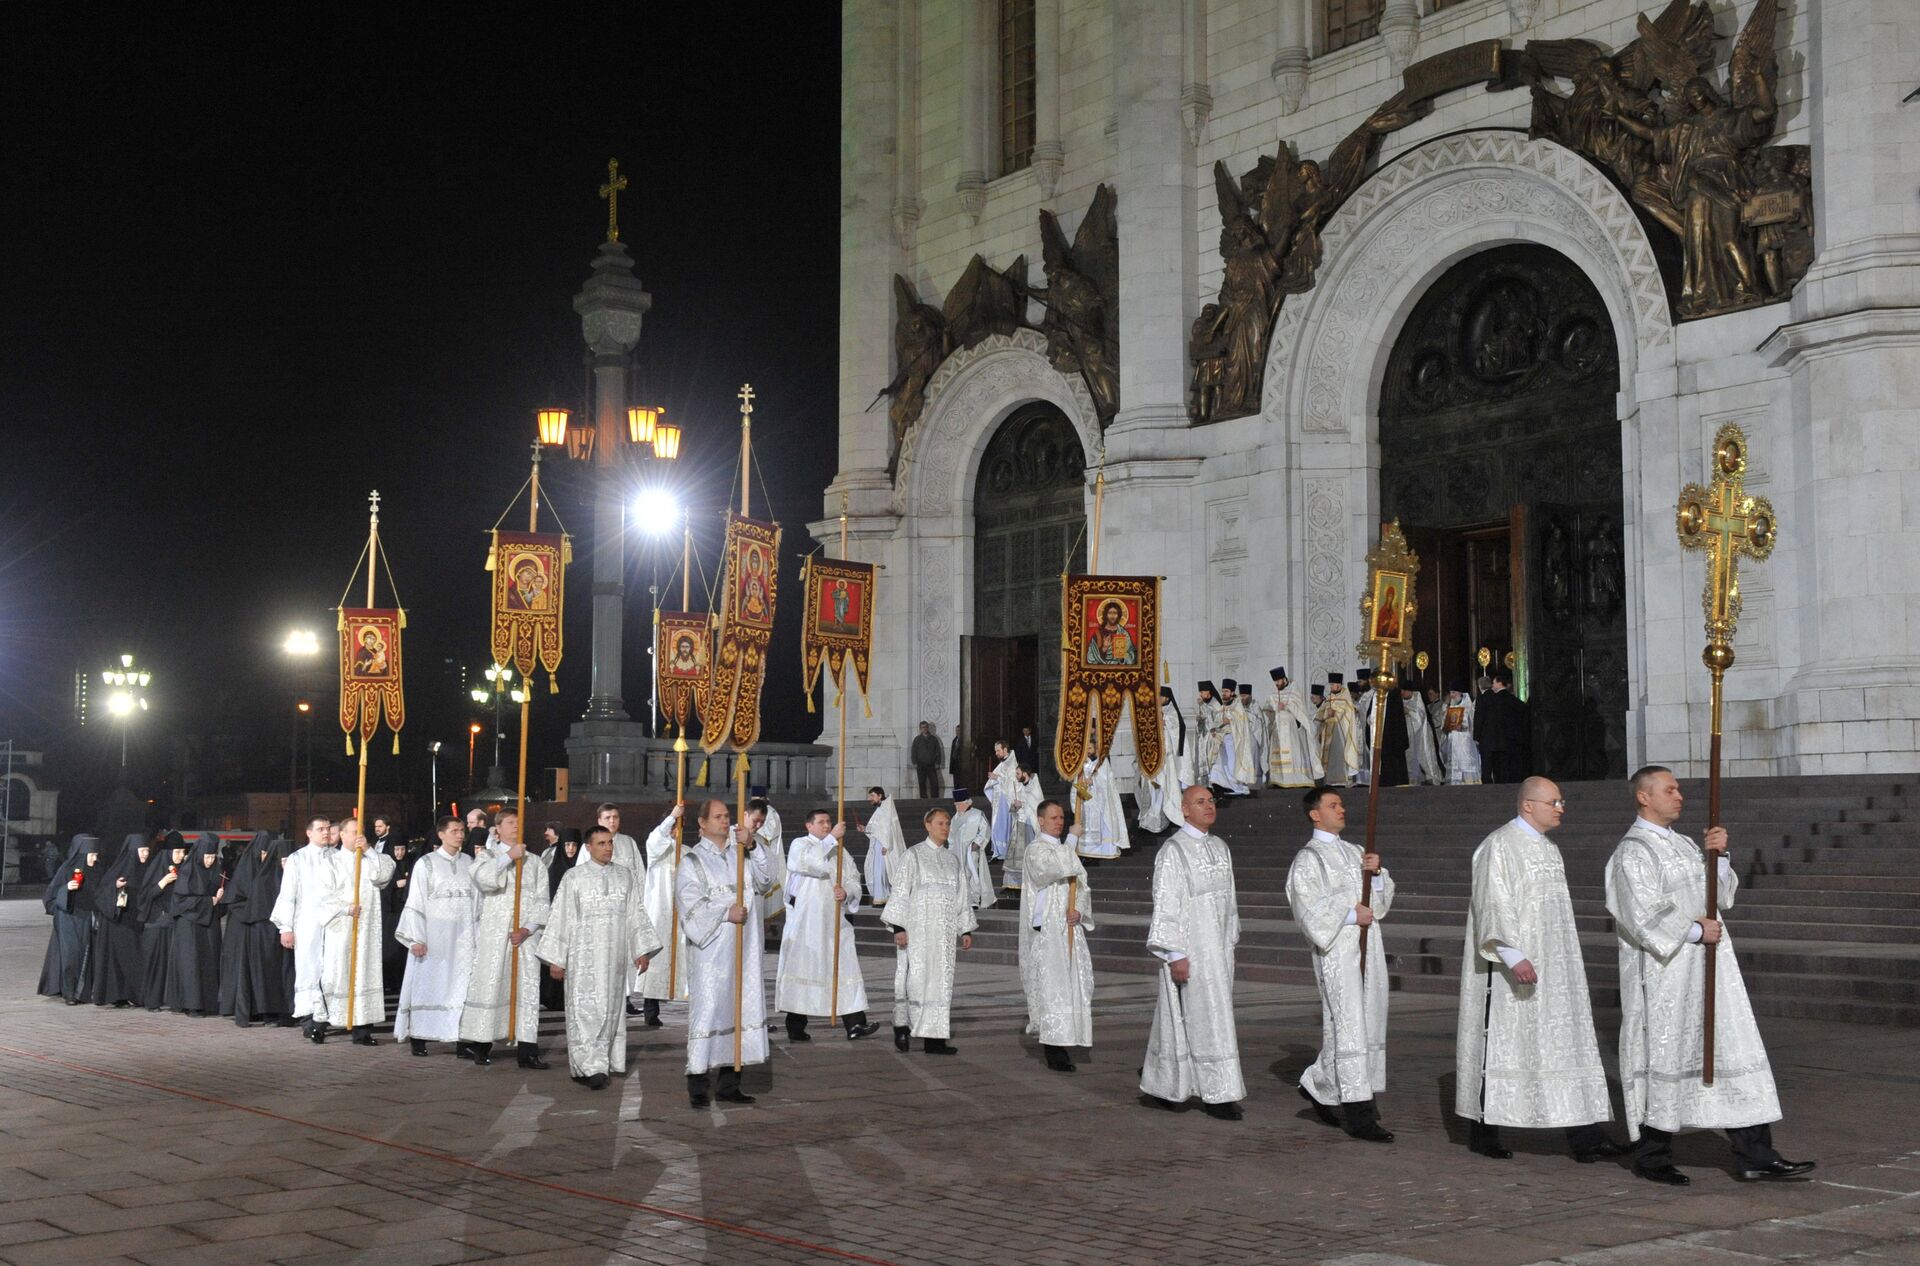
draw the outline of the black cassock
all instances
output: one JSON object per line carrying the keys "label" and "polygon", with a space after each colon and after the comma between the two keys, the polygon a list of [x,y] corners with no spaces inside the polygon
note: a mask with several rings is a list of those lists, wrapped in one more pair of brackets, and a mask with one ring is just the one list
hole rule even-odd
{"label": "black cassock", "polygon": [[1409,738],[1405,707],[1397,691],[1389,691],[1385,696],[1376,696],[1375,707],[1384,709],[1383,732],[1381,739],[1381,773],[1380,782],[1382,786],[1403,786],[1409,782],[1407,754]]}
{"label": "black cassock", "polygon": [[265,1018],[286,1016],[291,1012],[292,957],[281,945],[279,929],[271,922],[271,913],[280,891],[284,860],[291,846],[260,831],[238,856],[222,902],[228,917],[222,949],[219,1012],[244,1027]]}
{"label": "black cassock", "polygon": [[1509,690],[1485,692],[1476,699],[1473,736],[1481,751],[1485,781],[1492,783],[1513,783],[1521,781],[1528,772],[1531,737],[1530,719],[1527,705]]}
{"label": "black cassock", "polygon": [[223,884],[216,837],[209,837],[203,845],[194,847],[180,867],[179,880],[167,890],[175,918],[172,929],[165,1004],[169,1009],[199,1015],[215,1013],[218,1007],[221,940],[216,896]]}
{"label": "black cassock", "polygon": [[[84,1000],[87,988],[87,974],[91,932],[91,893],[87,891],[86,854],[99,851],[99,840],[94,835],[76,835],[66,857],[47,882],[42,904],[53,921],[39,985],[40,994],[60,997],[73,1004]],[[81,888],[68,888],[77,872],[81,872]]]}
{"label": "black cassock", "polygon": [[144,965],[141,955],[141,929],[135,906],[139,882],[145,868],[138,855],[145,838],[138,834],[126,836],[110,866],[103,869],[102,881],[93,887],[92,902],[95,915],[91,956],[91,999],[96,1005],[111,1006],[137,1005],[141,999]]}
{"label": "black cassock", "polygon": [[[559,844],[551,846],[548,856],[549,895],[550,903],[557,892],[561,881],[567,872],[577,864],[584,847],[580,840],[580,831],[575,828],[568,828],[563,831]],[[540,975],[541,985],[541,1005],[546,1010],[565,1011],[564,986],[563,982],[553,980],[550,972],[542,971]]]}
{"label": "black cassock", "polygon": [[404,905],[412,868],[419,856],[419,849],[389,838],[387,853],[395,859],[395,870],[382,903],[381,946],[385,987],[391,993],[397,993],[404,975],[407,948],[399,943],[395,935]]}
{"label": "black cassock", "polygon": [[161,883],[174,868],[171,858],[174,848],[186,849],[185,841],[178,832],[169,832],[153,849],[141,883],[136,912],[142,926],[142,950],[144,963],[141,1001],[149,1011],[156,1011],[166,1005],[169,968],[172,954],[172,932],[176,921],[170,896],[171,886],[161,888]]}

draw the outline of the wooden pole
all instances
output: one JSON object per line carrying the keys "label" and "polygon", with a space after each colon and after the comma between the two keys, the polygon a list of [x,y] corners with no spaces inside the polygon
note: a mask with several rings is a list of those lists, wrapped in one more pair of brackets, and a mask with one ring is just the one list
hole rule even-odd
{"label": "wooden pole", "polygon": [[[688,746],[685,733],[686,725],[682,720],[674,747],[676,758],[676,805],[682,810],[675,820],[674,837],[674,873],[676,880],[671,897],[669,979],[669,999],[677,1001],[677,954],[680,937],[678,931],[677,877],[683,855],[684,815]],[[690,521],[683,509],[682,612],[688,610],[690,602],[690,578],[691,536]]]}
{"label": "wooden pole", "polygon": [[[751,421],[753,392],[750,385],[743,385],[740,395],[742,406],[741,476],[740,481],[740,514],[744,519],[749,513],[749,481],[751,450]],[[737,1074],[742,1066],[742,1023],[745,920],[736,925],[736,960],[734,978],[734,1069]],[[749,761],[745,750],[739,749],[736,762],[736,825],[744,825]],[[736,847],[736,900],[744,910],[747,898],[745,873],[746,840],[742,837]]]}
{"label": "wooden pole", "polygon": [[[1089,554],[1089,574],[1097,574],[1101,538],[1104,488],[1104,458],[1096,474]],[[1074,809],[1073,824],[1077,835],[1082,822],[1082,806],[1084,802],[1079,794],[1077,777],[1074,782],[1073,805]],[[1068,879],[1068,892],[1066,909],[1069,914],[1077,907],[1077,876]],[[1074,946],[1074,926],[1069,920],[1065,925],[1070,967]],[[1107,757],[1106,752],[1097,753],[1095,773]],[[1088,791],[1091,792],[1091,774],[1088,774]],[[1091,713],[1088,721],[1091,729]]]}
{"label": "wooden pole", "polygon": [[[375,575],[378,557],[378,494],[376,489],[370,496],[370,521],[367,557],[366,607],[372,608],[375,601]],[[351,919],[347,1013],[347,1027],[349,1031],[354,1027],[360,918],[357,912]],[[364,835],[366,791],[369,740],[363,727],[359,754],[355,820]],[[355,854],[352,903],[358,908],[364,848]]]}
{"label": "wooden pole", "polygon": [[[1729,647],[1724,656],[1716,656],[1711,646],[1705,658],[1711,671],[1708,812],[1708,829],[1721,825],[1721,775],[1723,682],[1725,666],[1733,658]],[[1703,1052],[1702,1085],[1712,1086],[1714,1081],[1717,943],[1704,944]],[[1718,919],[1718,863],[1720,855],[1703,848],[1705,867],[1706,918]]]}
{"label": "wooden pole", "polygon": [[[839,704],[837,761],[838,767],[836,820],[844,829],[846,798],[846,750],[847,736],[846,671],[843,660],[841,679],[837,683]],[[837,1024],[839,1020],[838,1003],[841,948],[838,924],[840,903],[836,901],[832,971],[832,991],[830,1023]],[[840,559],[846,559],[848,546],[848,494],[843,490],[840,518]],[[844,830],[835,850],[835,867],[834,886],[837,890],[843,886]]]}
{"label": "wooden pole", "polygon": [[[514,860],[514,904],[510,938],[520,930],[525,841],[527,828],[526,813],[526,788],[532,679],[530,674],[523,678],[520,723],[518,773],[516,803],[522,857]],[[520,948],[519,943],[511,943],[510,1008],[508,1042],[518,1042],[517,1018]],[[540,449],[537,443],[533,448],[528,532],[538,532]]]}
{"label": "wooden pole", "polygon": [[[1390,704],[1391,686],[1394,680],[1386,645],[1379,646],[1380,662],[1374,677],[1375,704],[1373,723],[1371,727],[1372,743],[1370,762],[1370,802],[1363,854],[1373,854],[1382,803],[1381,773],[1385,710]],[[1360,928],[1359,947],[1360,973],[1363,979],[1366,973],[1367,951],[1370,927],[1363,924]],[[1371,901],[1372,873],[1366,870],[1363,862],[1360,904],[1369,905]]]}

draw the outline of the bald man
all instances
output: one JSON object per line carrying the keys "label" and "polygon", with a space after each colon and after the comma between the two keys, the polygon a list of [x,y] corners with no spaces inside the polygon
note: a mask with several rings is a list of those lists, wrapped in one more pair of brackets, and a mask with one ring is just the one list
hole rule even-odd
{"label": "bald man", "polygon": [[1612,1118],[1607,1078],[1599,1055],[1579,938],[1560,852],[1547,834],[1561,824],[1567,806],[1561,790],[1549,779],[1533,775],[1521,783],[1515,818],[1492,833],[1476,848],[1472,865],[1472,893],[1464,946],[1456,1045],[1457,1085],[1456,1112],[1470,1122],[1469,1147],[1481,1156],[1504,1161],[1513,1155],[1501,1142],[1499,1127],[1563,1128],[1573,1157],[1582,1164],[1622,1155],[1627,1151],[1601,1127]]}

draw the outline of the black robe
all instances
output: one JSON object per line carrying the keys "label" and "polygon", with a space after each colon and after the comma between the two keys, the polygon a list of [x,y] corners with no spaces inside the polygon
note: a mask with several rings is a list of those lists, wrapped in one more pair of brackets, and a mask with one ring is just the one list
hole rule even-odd
{"label": "black robe", "polygon": [[1384,710],[1380,760],[1381,764],[1380,785],[1385,786],[1404,786],[1410,782],[1407,754],[1409,735],[1404,705],[1397,691],[1390,691],[1384,696],[1376,696],[1375,706]]}
{"label": "black robe", "polygon": [[271,922],[271,912],[279,893],[282,876],[282,859],[288,855],[288,845],[260,831],[238,857],[221,903],[229,917],[222,946],[219,1014],[233,1017],[242,1028],[262,1019],[289,1015],[291,1008],[292,961],[290,953],[281,946],[279,929]]}
{"label": "black robe", "polygon": [[395,871],[382,903],[381,946],[385,986],[389,993],[396,995],[403,979],[407,949],[396,940],[398,922],[404,906],[412,869],[421,851],[389,837],[387,853],[391,857],[396,844],[406,855],[395,859]]}
{"label": "black robe", "polygon": [[165,1005],[169,967],[172,950],[172,933],[176,918],[172,910],[169,888],[159,886],[171,868],[171,842],[180,840],[178,833],[171,833],[154,845],[141,885],[137,913],[142,925],[142,947],[144,962],[142,1000],[148,1011],[157,1011]]}
{"label": "black robe", "polygon": [[180,868],[180,878],[167,892],[175,918],[172,931],[165,1004],[171,1010],[200,1015],[215,1013],[218,1007],[221,940],[216,895],[223,885],[217,850],[211,854],[211,864],[201,848],[217,849],[217,844],[196,845]]}
{"label": "black robe", "polygon": [[[584,844],[580,843],[578,830],[570,828],[563,832],[560,843],[551,846],[546,856],[550,890],[549,897],[551,901],[566,873],[577,864],[584,851]],[[543,1009],[563,1012],[565,1008],[564,983],[552,979],[551,973],[543,971],[540,975],[541,985],[541,1004]],[[568,855],[569,843],[573,848],[573,856]]]}
{"label": "black robe", "polygon": [[141,954],[141,928],[134,905],[145,864],[140,861],[138,849],[146,841],[138,833],[125,838],[110,868],[106,868],[92,894],[95,917],[91,957],[92,965],[91,1001],[100,1006],[139,1005],[145,967]]}
{"label": "black robe", "polygon": [[[86,854],[99,848],[97,836],[79,835],[74,837],[66,858],[49,879],[43,893],[43,906],[53,921],[39,985],[41,995],[62,997],[71,1004],[82,1001],[87,992],[92,908],[85,863]],[[81,889],[68,887],[76,871],[83,872]]]}
{"label": "black robe", "polygon": [[1485,781],[1492,783],[1512,783],[1521,781],[1528,772],[1531,729],[1527,705],[1509,689],[1484,693],[1475,702],[1473,736],[1481,751]]}

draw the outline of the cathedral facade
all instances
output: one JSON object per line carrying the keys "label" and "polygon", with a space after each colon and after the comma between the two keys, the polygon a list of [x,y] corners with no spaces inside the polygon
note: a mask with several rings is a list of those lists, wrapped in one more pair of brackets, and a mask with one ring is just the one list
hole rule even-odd
{"label": "cathedral facade", "polygon": [[990,742],[1032,724],[1050,749],[1060,673],[1059,575],[1074,570],[1162,576],[1162,658],[1188,718],[1198,679],[1266,680],[1280,664],[1304,686],[1357,667],[1366,556],[1386,519],[1398,520],[1423,559],[1415,631],[1426,686],[1445,689],[1507,662],[1534,712],[1536,765],[1561,778],[1616,776],[1647,761],[1699,773],[1706,757],[1705,554],[1681,549],[1674,509],[1684,483],[1707,483],[1717,434],[1737,423],[1750,446],[1744,491],[1772,501],[1778,542],[1766,562],[1744,562],[1725,721],[1727,772],[1742,775],[1920,770],[1920,105],[1910,0],[1766,0],[1648,5],[1612,0],[851,0],[844,4],[839,466],[813,534],[834,550],[844,503],[855,558],[880,564],[871,716],[850,717],[850,779],[901,786],[918,722],[964,744],[963,781],[983,776]]}

